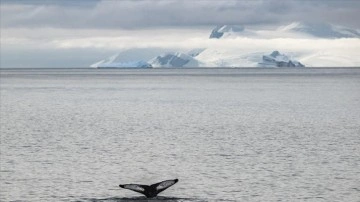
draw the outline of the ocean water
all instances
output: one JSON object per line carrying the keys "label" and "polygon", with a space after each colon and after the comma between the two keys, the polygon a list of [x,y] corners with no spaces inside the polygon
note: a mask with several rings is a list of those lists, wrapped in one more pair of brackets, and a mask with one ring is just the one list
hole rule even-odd
{"label": "ocean water", "polygon": [[[355,202],[360,200],[360,68],[348,69],[169,69],[131,70],[49,69],[1,70],[0,85],[0,130],[1,134],[0,157],[0,201],[172,201],[176,202],[229,201],[340,201]],[[118,184],[131,183],[150,184],[164,180],[178,178],[179,182],[153,199],[147,200],[137,193],[119,188]]]}

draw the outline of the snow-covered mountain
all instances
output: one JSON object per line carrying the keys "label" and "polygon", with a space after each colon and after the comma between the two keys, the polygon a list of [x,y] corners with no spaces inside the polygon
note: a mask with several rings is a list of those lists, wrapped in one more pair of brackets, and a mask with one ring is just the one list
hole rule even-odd
{"label": "snow-covered mountain", "polygon": [[330,23],[312,23],[298,22],[294,22],[290,24],[285,26],[282,26],[277,30],[281,32],[286,32],[299,33],[311,36],[322,38],[356,38],[360,37],[360,33],[356,30],[341,26],[329,24]]}
{"label": "snow-covered mountain", "polygon": [[[151,67],[155,68],[166,67],[302,67],[306,65],[308,67],[331,67],[336,66],[341,67],[360,66],[360,57],[358,49],[360,46],[360,31],[341,26],[322,23],[311,23],[295,22],[285,26],[262,29],[251,27],[247,28],[237,25],[225,25],[217,26],[211,31],[210,38],[196,39],[195,44],[183,43],[180,50],[175,47],[159,48],[136,48],[126,50],[91,65],[91,67],[104,68],[117,68],[128,67],[147,68]],[[279,50],[287,55],[285,55],[273,50]],[[183,47],[189,44],[189,49]],[[192,49],[197,46],[198,48]]]}
{"label": "snow-covered mountain", "polygon": [[187,54],[176,52],[174,53],[168,53],[160,55],[148,61],[152,66],[153,67],[199,67],[199,61],[197,60],[193,57]]}
{"label": "snow-covered mountain", "polygon": [[262,60],[259,64],[260,67],[305,67],[304,65],[299,62],[295,60],[290,60],[289,57],[283,54],[282,54],[278,51],[273,51],[271,54],[267,55],[263,55]]}
{"label": "snow-covered mountain", "polygon": [[243,26],[239,25],[218,25],[220,26],[216,26],[212,31],[209,38],[221,38],[226,37],[232,35],[236,35],[245,31],[245,28]]}

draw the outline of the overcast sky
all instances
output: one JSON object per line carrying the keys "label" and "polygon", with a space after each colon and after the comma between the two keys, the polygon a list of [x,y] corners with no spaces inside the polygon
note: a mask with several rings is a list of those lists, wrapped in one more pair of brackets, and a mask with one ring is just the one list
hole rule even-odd
{"label": "overcast sky", "polygon": [[[354,0],[128,0],[1,0],[1,67],[22,66],[51,65],[58,58],[70,58],[65,65],[76,66],[86,64],[90,59],[94,60],[121,49],[131,48],[134,44],[130,39],[143,38],[150,38],[154,46],[158,43],[161,48],[162,34],[168,38],[163,40],[186,39],[190,40],[202,37],[207,37],[213,26],[220,24],[239,24],[247,26],[276,26],[294,21],[326,22],[343,25],[356,29],[360,29],[360,0]],[[77,57],[83,59],[74,59],[76,53],[82,54]],[[113,41],[118,42],[115,46],[111,45]],[[142,47],[140,43],[134,47]]]}

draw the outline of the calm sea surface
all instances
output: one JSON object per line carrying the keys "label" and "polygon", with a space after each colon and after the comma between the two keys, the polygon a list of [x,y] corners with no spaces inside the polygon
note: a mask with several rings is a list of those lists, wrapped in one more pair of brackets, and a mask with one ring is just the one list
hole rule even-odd
{"label": "calm sea surface", "polygon": [[360,198],[360,69],[167,69],[133,70],[30,69],[26,70],[1,70],[0,95],[1,156],[0,161],[0,201],[147,201],[137,193],[119,188],[120,183],[138,183],[149,184],[168,179],[179,178],[179,182],[151,201],[195,202],[210,201],[335,201],[358,202]]}

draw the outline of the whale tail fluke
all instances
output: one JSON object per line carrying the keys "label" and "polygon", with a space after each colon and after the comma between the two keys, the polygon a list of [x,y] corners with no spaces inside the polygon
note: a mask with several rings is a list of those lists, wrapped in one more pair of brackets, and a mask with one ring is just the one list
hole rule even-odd
{"label": "whale tail fluke", "polygon": [[148,185],[132,184],[120,184],[119,187],[126,189],[128,189],[145,195],[146,197],[151,198],[156,196],[161,192],[172,186],[178,182],[178,179],[173,179],[171,180],[167,180],[157,183],[153,184],[149,186]]}

